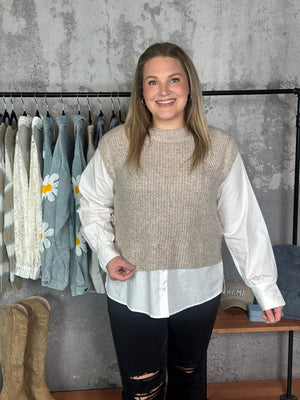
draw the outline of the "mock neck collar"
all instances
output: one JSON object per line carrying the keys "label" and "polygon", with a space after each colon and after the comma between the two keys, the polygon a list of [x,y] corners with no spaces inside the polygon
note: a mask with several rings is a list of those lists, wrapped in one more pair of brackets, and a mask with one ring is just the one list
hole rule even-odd
{"label": "mock neck collar", "polygon": [[149,128],[149,132],[150,138],[153,138],[160,141],[165,142],[171,141],[174,142],[181,142],[186,140],[191,137],[191,135],[187,128],[188,127],[184,127],[179,129],[172,129],[168,130],[156,128]]}

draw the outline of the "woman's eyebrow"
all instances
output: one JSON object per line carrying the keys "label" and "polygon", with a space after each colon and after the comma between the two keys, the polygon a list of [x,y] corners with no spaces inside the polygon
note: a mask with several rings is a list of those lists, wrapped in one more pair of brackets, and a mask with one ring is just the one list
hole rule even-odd
{"label": "woman's eyebrow", "polygon": [[[168,76],[170,78],[174,76],[179,76],[177,75],[183,76],[180,72],[176,73],[178,72],[174,73]],[[158,77],[156,76],[150,75],[146,77],[145,76],[145,80],[150,78],[153,79],[157,79]]]}

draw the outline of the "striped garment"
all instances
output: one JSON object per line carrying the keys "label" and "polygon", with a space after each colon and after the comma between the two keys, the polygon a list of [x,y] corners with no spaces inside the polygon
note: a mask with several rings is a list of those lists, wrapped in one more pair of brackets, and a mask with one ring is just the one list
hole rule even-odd
{"label": "striped garment", "polygon": [[4,123],[1,123],[0,128],[0,292],[4,292],[7,289],[9,277],[9,262],[7,253],[3,238],[4,220],[4,189],[6,182],[5,167],[4,162],[5,164],[5,154],[4,145],[6,126]]}
{"label": "striped garment", "polygon": [[5,170],[6,182],[4,190],[4,224],[3,237],[9,261],[9,268],[10,272],[9,277],[13,292],[17,292],[22,286],[22,279],[15,275],[15,253],[14,230],[14,213],[13,190],[13,175],[14,153],[15,143],[17,128],[13,128],[8,125],[5,135]]}

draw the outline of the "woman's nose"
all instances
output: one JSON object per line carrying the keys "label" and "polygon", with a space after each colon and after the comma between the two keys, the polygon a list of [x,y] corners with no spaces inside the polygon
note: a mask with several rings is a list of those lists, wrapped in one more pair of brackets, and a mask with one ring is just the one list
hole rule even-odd
{"label": "woman's nose", "polygon": [[167,95],[169,91],[168,86],[168,84],[166,83],[161,83],[160,86],[160,95],[164,95],[163,96]]}

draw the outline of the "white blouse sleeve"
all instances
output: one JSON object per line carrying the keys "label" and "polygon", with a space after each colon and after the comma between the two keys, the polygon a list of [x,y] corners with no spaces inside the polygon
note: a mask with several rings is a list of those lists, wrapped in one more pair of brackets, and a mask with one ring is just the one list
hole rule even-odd
{"label": "white blouse sleeve", "polygon": [[107,273],[106,265],[111,259],[119,255],[114,246],[114,230],[111,221],[111,217],[113,210],[113,182],[108,173],[98,148],[93,157],[85,169],[81,176],[79,188],[81,194],[80,207],[78,211],[82,225],[81,230],[91,249],[97,253],[100,265],[103,270]]}
{"label": "white blouse sleeve", "polygon": [[277,268],[270,239],[264,219],[249,180],[242,159],[238,153],[231,170],[219,190],[218,210],[223,230],[225,241],[230,252],[237,269],[245,283],[251,288],[257,301],[262,309],[265,310],[284,305],[285,303],[277,285]]}

